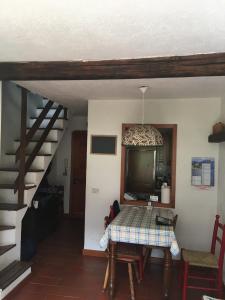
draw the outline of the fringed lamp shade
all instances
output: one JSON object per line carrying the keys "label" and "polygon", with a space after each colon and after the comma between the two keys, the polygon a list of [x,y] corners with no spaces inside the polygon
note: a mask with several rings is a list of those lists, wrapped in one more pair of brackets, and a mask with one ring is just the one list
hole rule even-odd
{"label": "fringed lamp shade", "polygon": [[163,138],[161,134],[157,129],[150,125],[137,125],[135,126],[128,128],[130,129],[125,130],[122,140],[122,144],[126,146],[159,146],[163,145]]}

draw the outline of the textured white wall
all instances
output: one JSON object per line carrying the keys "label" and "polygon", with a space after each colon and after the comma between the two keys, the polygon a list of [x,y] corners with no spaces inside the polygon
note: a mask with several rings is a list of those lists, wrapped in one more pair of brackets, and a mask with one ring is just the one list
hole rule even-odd
{"label": "textured white wall", "polygon": [[[73,131],[78,130],[87,130],[87,117],[80,117],[74,116],[69,120],[69,124],[60,144],[59,148],[58,148],[52,163],[52,168],[50,173],[48,176],[49,183],[53,185],[64,185],[64,213],[69,213],[70,186],[71,159],[71,136]],[[67,176],[63,175],[65,168],[64,163],[64,159],[68,159],[68,167]]]}
{"label": "textured white wall", "polygon": [[[218,214],[221,215],[223,222],[225,222],[225,144],[224,142],[219,144],[219,155],[218,180]],[[223,98],[221,102],[221,116],[220,120],[224,123],[225,123],[225,98]]]}
{"label": "textured white wall", "polygon": [[[174,123],[178,124],[177,140],[177,165],[176,188],[176,211],[179,215],[177,229],[177,237],[181,247],[185,247],[201,249],[208,249],[209,245],[209,235],[217,208],[217,180],[218,144],[208,144],[208,136],[211,131],[212,124],[219,120],[221,100],[218,98],[209,98],[207,99],[161,99],[146,101],[145,118],[145,123]],[[115,199],[119,199],[120,193],[121,136],[121,127],[122,123],[133,123],[140,122],[141,118],[141,113],[140,100],[125,101],[111,101],[89,100],[88,117],[88,140],[87,163],[86,205],[85,228],[85,249],[92,249],[101,250],[99,246],[99,241],[103,233],[103,222],[104,216],[108,214],[109,206]],[[216,162],[216,186],[207,191],[197,189],[191,186],[191,158],[194,156],[214,157]],[[118,135],[117,155],[113,156],[90,154],[90,135],[94,134]],[[100,193],[92,193],[92,188],[98,188]]]}
{"label": "textured white wall", "polygon": [[[1,140],[2,146],[2,159],[4,159],[4,154],[12,149],[12,144],[14,140],[20,138],[20,128],[21,106],[21,89],[14,83],[9,81],[5,81],[2,85],[2,142]],[[36,107],[41,106],[43,102],[43,98],[37,94],[29,93],[28,92],[27,115],[27,121],[30,115],[35,117]]]}
{"label": "textured white wall", "polygon": [[[218,203],[217,210],[218,214],[221,216],[221,220],[224,224],[225,222],[225,144],[224,142],[219,144],[219,150],[218,169]],[[225,123],[225,98],[222,98],[221,103],[221,110],[220,121],[224,123]],[[224,275],[223,277],[225,281],[225,262],[224,264],[224,269],[223,273]]]}

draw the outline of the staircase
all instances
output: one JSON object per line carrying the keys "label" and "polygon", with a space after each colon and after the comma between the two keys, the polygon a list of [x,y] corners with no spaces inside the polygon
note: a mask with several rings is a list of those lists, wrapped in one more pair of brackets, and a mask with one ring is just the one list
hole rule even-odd
{"label": "staircase", "polygon": [[21,88],[22,109],[21,110],[21,133],[17,140],[13,141],[11,152],[5,153],[4,160],[0,166],[0,299],[2,299],[9,293],[23,280],[31,273],[31,265],[20,261],[21,233],[21,228],[22,220],[26,212],[27,208],[31,205],[32,199],[53,156],[57,148],[65,130],[67,121],[67,110],[60,105],[56,105],[52,101],[48,101],[45,106],[36,108],[36,117],[27,118],[27,89]]}

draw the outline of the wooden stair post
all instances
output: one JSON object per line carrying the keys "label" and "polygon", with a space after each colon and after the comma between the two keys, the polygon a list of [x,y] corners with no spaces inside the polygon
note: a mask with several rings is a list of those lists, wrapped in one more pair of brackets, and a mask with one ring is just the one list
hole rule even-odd
{"label": "wooden stair post", "polygon": [[18,185],[18,204],[23,205],[24,203],[24,196],[25,176],[25,158],[26,140],[27,112],[27,91],[24,87],[21,90],[21,97],[22,95],[21,102],[21,125],[20,140],[21,142],[19,154],[19,166]]}
{"label": "wooden stair post", "polygon": [[68,110],[65,106],[64,108],[64,120],[67,120],[68,118]]}

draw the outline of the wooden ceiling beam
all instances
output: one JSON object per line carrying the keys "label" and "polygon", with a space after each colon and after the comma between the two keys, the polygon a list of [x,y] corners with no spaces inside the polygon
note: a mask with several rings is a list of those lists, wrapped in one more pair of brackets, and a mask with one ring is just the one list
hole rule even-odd
{"label": "wooden ceiling beam", "polygon": [[202,54],[183,56],[159,57],[150,58],[130,59],[91,61],[66,61],[26,62],[0,62],[0,80],[93,80],[116,79],[128,79],[151,78],[163,78],[186,77],[219,76],[225,76],[225,53],[213,53],[209,54]]}

